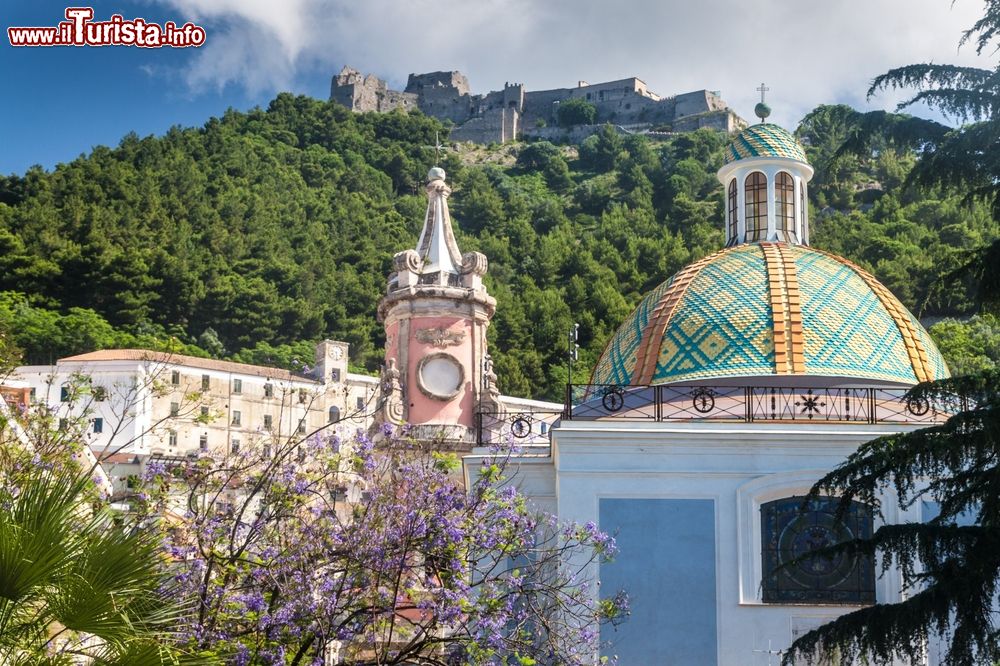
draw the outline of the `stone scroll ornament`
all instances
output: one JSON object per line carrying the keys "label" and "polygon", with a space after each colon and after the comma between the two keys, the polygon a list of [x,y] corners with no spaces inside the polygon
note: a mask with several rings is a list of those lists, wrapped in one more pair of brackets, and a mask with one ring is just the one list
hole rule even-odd
{"label": "stone scroll ornament", "polygon": [[443,328],[426,328],[417,330],[416,335],[417,340],[426,344],[430,344],[435,347],[444,348],[461,344],[465,338],[465,331],[453,331]]}
{"label": "stone scroll ornament", "polygon": [[473,251],[463,254],[462,259],[462,265],[461,270],[464,275],[470,273],[481,276],[485,275],[488,269],[488,261],[486,255],[482,253]]}
{"label": "stone scroll ornament", "polygon": [[397,272],[402,272],[406,271],[415,273],[419,273],[422,266],[422,262],[418,253],[414,249],[409,249],[395,254],[393,258],[394,267]]}
{"label": "stone scroll ornament", "polygon": [[381,375],[383,393],[382,418],[385,422],[399,424],[405,421],[404,405],[399,371],[397,367],[395,358],[389,358]]}

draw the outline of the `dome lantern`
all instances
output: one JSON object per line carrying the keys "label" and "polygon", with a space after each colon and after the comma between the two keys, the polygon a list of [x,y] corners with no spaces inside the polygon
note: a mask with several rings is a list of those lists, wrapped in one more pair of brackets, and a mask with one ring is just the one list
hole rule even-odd
{"label": "dome lantern", "polygon": [[794,244],[809,245],[807,184],[814,172],[808,162],[803,148],[791,133],[775,124],[765,122],[771,110],[763,101],[763,90],[762,101],[755,110],[762,123],[750,126],[735,136],[725,151],[724,164],[717,175],[725,188],[726,202],[726,237],[728,246],[757,241],[784,241]]}

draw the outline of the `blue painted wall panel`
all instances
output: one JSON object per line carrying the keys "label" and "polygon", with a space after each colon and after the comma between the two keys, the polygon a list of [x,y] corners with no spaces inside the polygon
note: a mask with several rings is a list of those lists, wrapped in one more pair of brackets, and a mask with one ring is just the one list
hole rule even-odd
{"label": "blue painted wall panel", "polygon": [[603,627],[601,634],[602,642],[610,641],[611,645],[602,650],[603,655],[618,655],[620,666],[712,666],[717,665],[715,501],[700,499],[646,499],[602,498],[598,507],[601,531],[615,533],[620,552],[613,563],[601,565],[601,595],[609,597],[623,587],[630,596],[631,616],[619,628]]}

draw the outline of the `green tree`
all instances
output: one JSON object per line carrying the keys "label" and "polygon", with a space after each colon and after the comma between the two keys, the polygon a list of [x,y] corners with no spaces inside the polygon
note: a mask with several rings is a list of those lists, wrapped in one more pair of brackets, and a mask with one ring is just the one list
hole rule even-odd
{"label": "green tree", "polygon": [[595,123],[597,115],[597,110],[594,105],[580,98],[574,98],[560,103],[557,112],[557,120],[560,127],[567,128],[578,125],[589,125]]}
{"label": "green tree", "polygon": [[929,331],[946,361],[953,375],[970,375],[997,368],[1000,361],[1000,321],[996,316],[986,313],[972,317],[966,321],[959,321],[951,319],[939,322],[930,327]]}
{"label": "green tree", "polygon": [[587,138],[581,143],[579,151],[581,164],[586,168],[600,173],[609,172],[615,169],[628,155],[625,151],[624,141],[612,125],[606,124],[601,127],[597,133]]}
{"label": "green tree", "polygon": [[544,169],[553,159],[562,156],[559,147],[547,141],[540,141],[525,145],[518,154],[516,164],[523,169],[530,171]]}
{"label": "green tree", "polygon": [[573,182],[567,162],[561,156],[557,156],[550,160],[543,170],[543,175],[548,186],[556,193],[563,193],[573,186]]}

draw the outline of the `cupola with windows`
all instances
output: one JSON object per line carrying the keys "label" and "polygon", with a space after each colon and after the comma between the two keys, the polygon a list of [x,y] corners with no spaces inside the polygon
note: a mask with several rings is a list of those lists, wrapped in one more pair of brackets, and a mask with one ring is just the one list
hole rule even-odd
{"label": "cupola with windows", "polygon": [[804,150],[791,133],[777,125],[765,122],[770,110],[762,104],[756,108],[762,122],[748,127],[735,137],[725,151],[724,165],[717,174],[726,191],[726,229],[727,247],[747,242],[776,241],[807,245],[809,241],[809,227],[807,197],[807,184],[815,172],[807,161]]}

